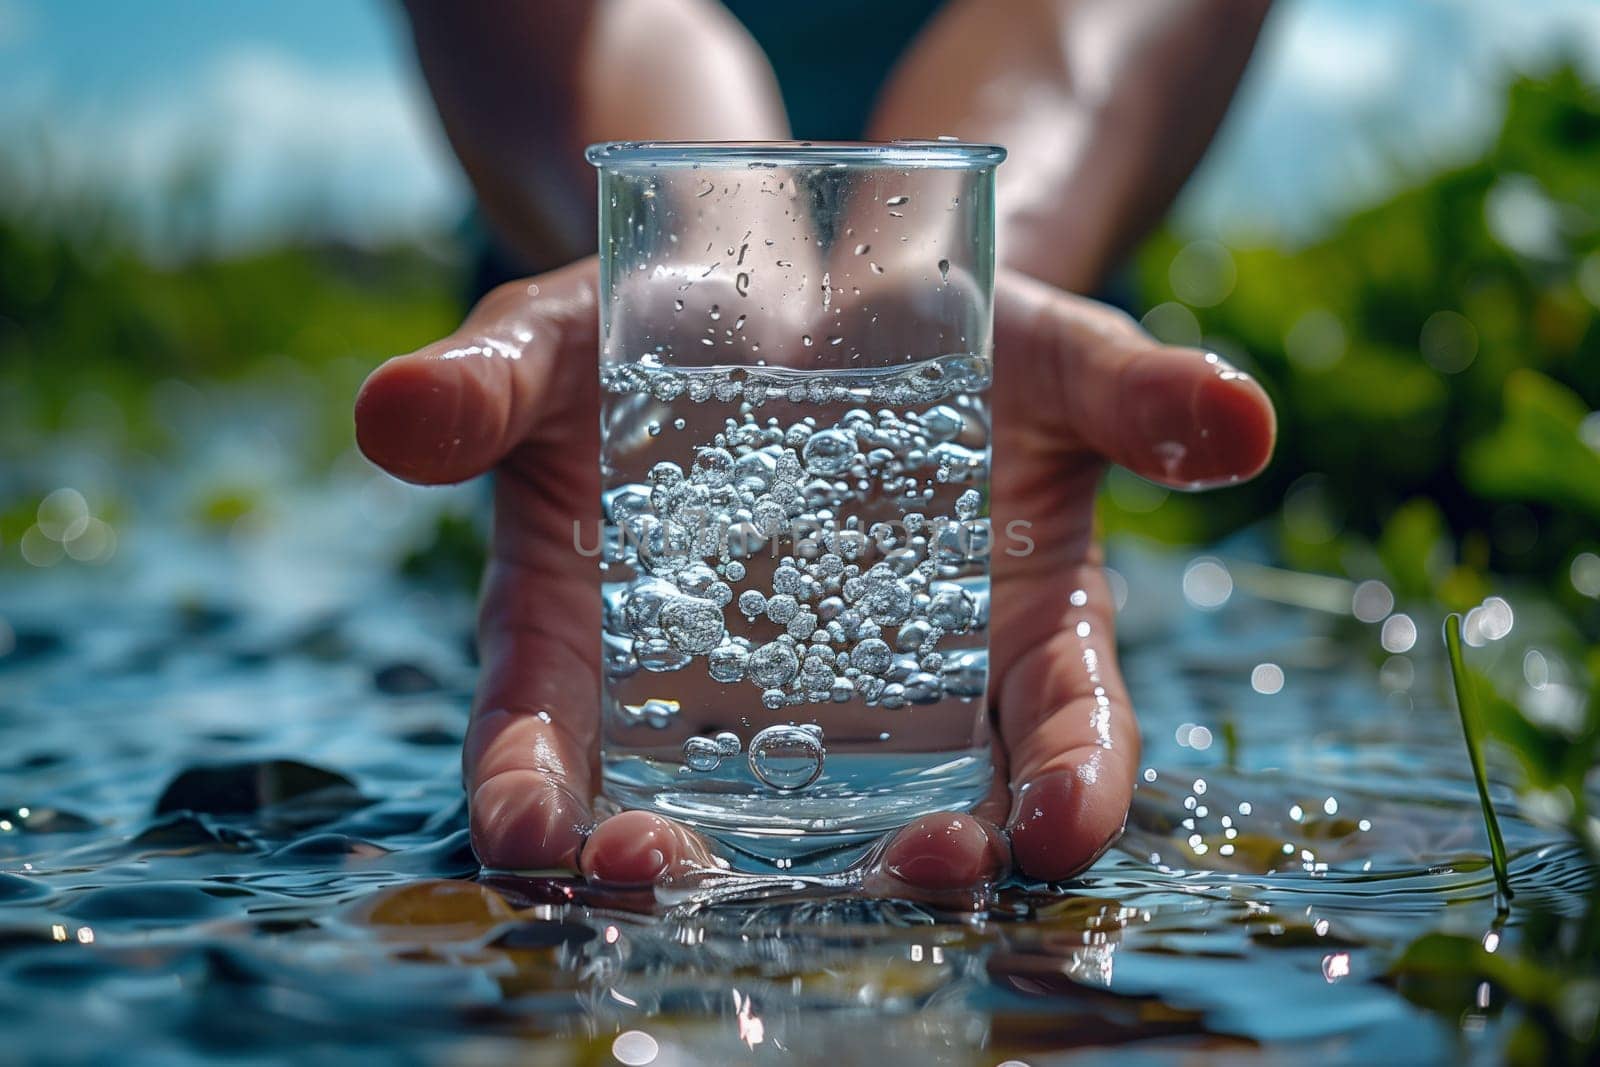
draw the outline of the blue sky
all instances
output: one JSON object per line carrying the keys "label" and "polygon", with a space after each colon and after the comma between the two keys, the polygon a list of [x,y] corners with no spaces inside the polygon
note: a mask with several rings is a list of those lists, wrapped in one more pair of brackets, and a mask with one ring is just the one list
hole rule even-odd
{"label": "blue sky", "polygon": [[[0,136],[27,145],[47,133],[52,173],[108,183],[152,203],[174,171],[203,152],[219,172],[222,238],[231,243],[267,239],[311,212],[322,226],[359,239],[427,232],[460,218],[468,194],[429,109],[396,8],[381,0],[0,0]],[[1185,195],[1181,211],[1194,228],[1224,234],[1310,233],[1318,218],[1381,193],[1400,170],[1421,173],[1468,153],[1493,128],[1503,71],[1532,64],[1559,46],[1575,52],[1600,76],[1600,0],[1280,0],[1222,138]]]}

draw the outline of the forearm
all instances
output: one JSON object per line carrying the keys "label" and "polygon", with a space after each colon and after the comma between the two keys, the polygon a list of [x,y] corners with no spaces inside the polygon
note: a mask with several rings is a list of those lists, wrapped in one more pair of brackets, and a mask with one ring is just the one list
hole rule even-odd
{"label": "forearm", "polygon": [[786,123],[777,87],[764,56],[734,19],[714,0],[456,0],[406,0],[418,56],[453,147],[478,194],[484,213],[504,240],[533,267],[573,258],[593,249],[593,178],[580,154],[586,143],[619,139],[771,139],[786,136]]}
{"label": "forearm", "polygon": [[1271,0],[1014,0],[954,0],[925,31],[892,77],[875,116],[871,135],[880,138],[944,135],[1005,144],[1011,156],[999,173],[999,243],[1003,263],[1067,289],[1087,292],[1097,287],[1126,251],[1159,219],[1211,141],[1248,58]]}

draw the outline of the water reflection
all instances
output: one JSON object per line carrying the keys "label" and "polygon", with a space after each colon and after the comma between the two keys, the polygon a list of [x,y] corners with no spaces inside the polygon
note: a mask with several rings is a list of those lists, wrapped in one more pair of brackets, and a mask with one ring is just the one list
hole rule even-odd
{"label": "water reflection", "polygon": [[[1442,708],[1425,646],[1374,666],[1372,630],[1339,631],[1340,616],[1258,598],[1218,557],[1195,562],[1122,551],[1124,661],[1146,735],[1146,766],[1124,839],[1085,877],[1066,887],[1006,885],[979,914],[890,901],[781,899],[708,907],[594,889],[574,880],[479,876],[468,846],[457,762],[462,714],[474,673],[465,651],[472,607],[464,596],[418,594],[351,556],[307,568],[311,546],[405,536],[404,523],[380,531],[329,502],[364,498],[336,485],[292,529],[262,532],[242,561],[238,544],[143,539],[180,560],[145,559],[147,580],[106,601],[103,587],[75,586],[58,567],[49,600],[14,574],[0,580],[0,601],[14,607],[0,664],[9,712],[0,722],[0,996],[27,1009],[9,1020],[10,1048],[24,1059],[101,1060],[137,1046],[156,1058],[249,1057],[311,1046],[335,1054],[472,1063],[527,1058],[530,1041],[550,1060],[666,1064],[800,1057],[844,1063],[1040,1061],[1061,1050],[1124,1045],[1225,1056],[1293,1047],[1298,1055],[1384,1060],[1399,1047],[1420,1059],[1452,1047],[1456,1036],[1415,1012],[1378,978],[1398,948],[1429,927],[1490,929],[1494,891],[1451,711]],[[1520,898],[1570,911],[1589,879],[1576,853],[1526,821],[1503,816]],[[1395,621],[1392,602],[1364,585],[1345,599],[1359,619]],[[1528,684],[1560,689],[1553,665],[1522,662]],[[1394,715],[1385,690],[1411,691],[1414,711]],[[1512,624],[1486,601],[1483,634]],[[1516,923],[1493,930],[1496,946],[1522,936]],[[245,563],[260,581],[236,581]]]}

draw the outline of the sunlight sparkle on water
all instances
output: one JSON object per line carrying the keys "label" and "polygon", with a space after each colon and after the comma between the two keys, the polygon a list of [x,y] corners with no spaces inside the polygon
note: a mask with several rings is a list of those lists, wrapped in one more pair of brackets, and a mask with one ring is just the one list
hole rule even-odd
{"label": "sunlight sparkle on water", "polygon": [[1375,623],[1381,621],[1393,610],[1395,602],[1393,594],[1383,582],[1376,580],[1366,580],[1357,585],[1352,595],[1352,613],[1360,622]]}
{"label": "sunlight sparkle on water", "polygon": [[1396,614],[1385,620],[1380,635],[1380,640],[1384,649],[1392,653],[1403,653],[1408,651],[1415,645],[1417,637],[1417,629],[1413,620],[1406,614]]}
{"label": "sunlight sparkle on water", "polygon": [[630,1067],[642,1067],[655,1061],[659,1051],[659,1044],[650,1034],[637,1030],[628,1030],[617,1035],[612,1044],[612,1055],[619,1062]]}
{"label": "sunlight sparkle on water", "polygon": [[1265,695],[1272,695],[1281,691],[1284,685],[1284,673],[1278,665],[1273,663],[1261,663],[1254,668],[1251,675],[1251,686],[1258,693]]}
{"label": "sunlight sparkle on water", "polygon": [[1183,595],[1192,606],[1205,610],[1213,610],[1222,606],[1229,600],[1233,591],[1233,579],[1227,567],[1219,560],[1213,557],[1201,557],[1192,561],[1185,570],[1182,580]]}
{"label": "sunlight sparkle on water", "polygon": [[1593,598],[1600,598],[1600,556],[1590,552],[1581,552],[1573,560],[1569,569],[1569,576],[1574,589],[1583,595]]}

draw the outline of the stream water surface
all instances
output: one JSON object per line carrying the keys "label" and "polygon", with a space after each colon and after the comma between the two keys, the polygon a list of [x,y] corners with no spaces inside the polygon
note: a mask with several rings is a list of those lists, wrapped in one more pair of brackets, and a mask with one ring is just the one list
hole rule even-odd
{"label": "stream water surface", "polygon": [[[117,555],[103,566],[10,567],[0,579],[0,1062],[297,1062],[693,1064],[789,1061],[843,1064],[1156,1062],[1176,1054],[1218,1062],[1418,1062],[1490,1058],[1500,1038],[1492,1012],[1451,1025],[1409,1004],[1384,977],[1399,949],[1434,928],[1514,941],[1518,922],[1498,928],[1481,820],[1428,620],[1410,656],[1381,652],[1380,625],[1351,618],[1346,590],[1258,567],[1250,540],[1214,548],[1215,563],[1123,545],[1114,552],[1123,662],[1147,738],[1142,778],[1125,837],[1084,876],[1061,886],[1008,884],[977,914],[892,901],[781,899],[705,906],[609,896],[575,882],[481,875],[468,845],[458,757],[472,678],[470,597],[394,577],[394,553],[456,495],[402,490],[351,459],[325,484],[276,494],[271,514],[222,536],[198,534],[157,501],[120,528]],[[1576,911],[1588,881],[1580,856],[1555,835],[1503,815],[1520,900]]]}

